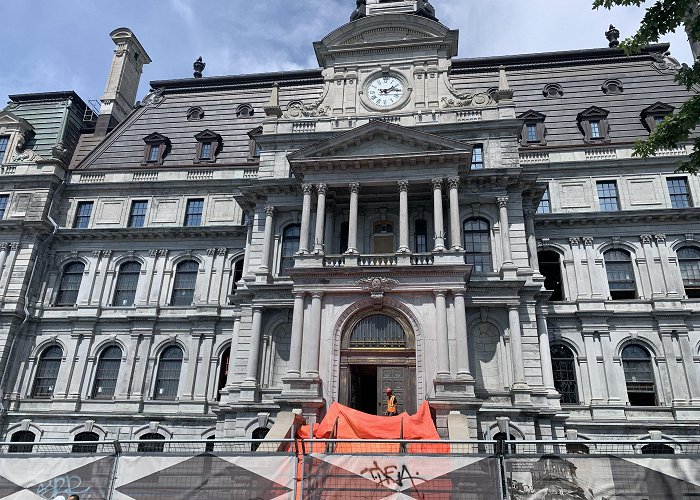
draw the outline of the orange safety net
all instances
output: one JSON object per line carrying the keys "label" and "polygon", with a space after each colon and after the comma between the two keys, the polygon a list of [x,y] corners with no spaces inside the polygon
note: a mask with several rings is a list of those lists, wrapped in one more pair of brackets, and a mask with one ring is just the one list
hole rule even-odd
{"label": "orange safety net", "polygon": [[[322,422],[314,426],[313,439],[363,440],[441,440],[432,419],[429,403],[424,401],[415,415],[410,415],[406,412],[390,417],[370,415],[337,403],[332,404]],[[353,453],[374,454],[399,453],[401,444],[395,443],[385,443],[370,442],[366,443],[332,443],[333,453]],[[405,451],[409,453],[450,453],[449,445],[434,443],[410,443]],[[310,439],[310,425],[299,427],[297,438]],[[328,451],[325,443],[314,444],[314,449],[306,452],[324,453]]]}

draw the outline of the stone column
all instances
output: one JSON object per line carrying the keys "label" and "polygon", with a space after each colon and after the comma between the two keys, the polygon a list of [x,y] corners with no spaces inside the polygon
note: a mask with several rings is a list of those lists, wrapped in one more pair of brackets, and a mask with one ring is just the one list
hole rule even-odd
{"label": "stone column", "polygon": [[360,183],[349,183],[350,195],[350,208],[348,228],[348,248],[346,252],[348,254],[357,254],[358,252],[357,244],[358,210],[358,202]]}
{"label": "stone column", "polygon": [[461,240],[461,228],[460,219],[459,196],[460,177],[452,177],[448,179],[450,206],[450,246],[451,250],[458,251],[462,251]]}
{"label": "stone column", "polygon": [[666,234],[656,234],[654,236],[658,250],[661,264],[661,268],[666,290],[668,296],[675,297],[684,296],[684,288],[676,268],[669,261],[669,249],[666,242]]}
{"label": "stone column", "polygon": [[547,319],[543,311],[539,307],[536,313],[537,323],[537,327],[539,339],[539,347],[543,382],[543,386],[548,389],[554,390],[554,382],[550,346],[547,323]]}
{"label": "stone column", "polygon": [[302,184],[301,186],[303,195],[302,216],[301,220],[300,237],[298,254],[305,254],[309,253],[309,236],[310,226],[311,198],[313,186],[312,184]]}
{"label": "stone column", "polygon": [[109,272],[109,264],[111,260],[112,250],[102,250],[102,257],[96,278],[95,285],[90,301],[90,305],[96,305],[109,306],[112,302],[113,298],[111,293],[105,293],[105,289],[107,288],[107,292],[111,292],[112,287],[108,286],[108,278],[113,285],[115,285],[114,281],[115,273],[118,269]]}
{"label": "stone column", "polygon": [[188,352],[187,361],[185,367],[184,384],[180,384],[182,388],[181,393],[183,399],[193,400],[196,372],[202,341],[204,337],[203,332],[195,331],[190,334],[188,341]]}
{"label": "stone column", "polygon": [[449,357],[449,349],[447,329],[446,294],[446,290],[434,290],[435,297],[436,317],[436,331],[437,361],[437,378],[449,378],[450,374]]}
{"label": "stone column", "polygon": [[583,331],[582,334],[585,348],[586,362],[588,368],[590,388],[591,390],[591,404],[603,404],[605,401],[602,392],[602,383],[600,370],[598,368],[598,357],[595,344],[595,332],[587,331]]}
{"label": "stone column", "polygon": [[76,363],[76,359],[78,354],[78,349],[83,339],[82,334],[74,331],[64,337],[66,348],[64,355],[65,363],[61,364],[57,378],[54,386],[53,397],[56,399],[65,399],[68,397],[69,385]]}
{"label": "stone column", "polygon": [[243,276],[247,275],[249,271],[250,255],[251,251],[253,230],[254,226],[254,222],[253,217],[249,217],[248,222],[245,248],[244,253],[244,257]]}
{"label": "stone column", "polygon": [[8,254],[8,247],[9,247],[8,243],[0,243],[0,277],[2,277],[2,274],[4,267]]}
{"label": "stone column", "polygon": [[305,292],[293,291],[294,301],[291,338],[289,365],[286,377],[299,377],[301,374],[301,362],[303,342],[304,308]]}
{"label": "stone column", "polygon": [[400,230],[399,239],[400,237],[398,252],[401,253],[406,253],[410,252],[409,243],[409,224],[408,201],[408,195],[407,191],[410,182],[406,180],[402,180],[398,182],[400,201]]}
{"label": "stone column", "polygon": [[273,236],[273,218],[275,207],[271,206],[265,206],[265,213],[266,216],[265,220],[264,237],[261,256],[261,264],[259,268],[259,272],[265,274],[269,272],[270,261]]}
{"label": "stone column", "polygon": [[594,249],[594,237],[582,237],[588,270],[588,282],[591,292],[591,297],[596,298],[602,298],[605,296],[603,288],[603,280],[600,279],[596,262],[596,255]]}
{"label": "stone column", "polygon": [[471,378],[469,362],[469,356],[468,337],[465,304],[465,290],[453,290],[454,297],[456,346],[457,378]]}
{"label": "stone column", "polygon": [[73,365],[73,370],[70,379],[68,394],[68,399],[79,399],[81,394],[81,389],[86,382],[85,377],[88,361],[89,353],[93,338],[92,331],[88,331],[78,337],[78,345],[75,358],[71,361]]}
{"label": "stone column", "polygon": [[601,345],[601,349],[606,377],[608,397],[607,403],[613,405],[620,405],[622,402],[621,395],[621,391],[625,390],[621,386],[624,381],[624,377],[621,370],[615,370],[615,355],[609,331],[600,331],[599,336]]}
{"label": "stone column", "polygon": [[434,245],[434,251],[445,251],[444,226],[443,214],[442,191],[442,187],[443,179],[440,178],[432,179],[433,198],[434,206],[434,228],[435,232]]}
{"label": "stone column", "polygon": [[257,385],[257,374],[261,347],[262,333],[262,320],[263,306],[258,305],[254,305],[252,309],[252,327],[246,373],[245,384],[248,385]]}
{"label": "stone column", "polygon": [[508,212],[507,206],[509,198],[506,196],[498,197],[499,215],[499,221],[503,251],[503,265],[513,265],[512,256],[512,251],[509,231]]}
{"label": "stone column", "polygon": [[322,301],[323,292],[317,291],[312,293],[311,308],[310,312],[311,318],[310,334],[308,338],[308,350],[309,360],[307,366],[307,376],[313,378],[319,378],[319,372],[320,345],[321,327]]}
{"label": "stone column", "polygon": [[[149,388],[144,388],[146,378],[146,370],[148,366],[150,349],[153,339],[153,335],[152,331],[147,331],[141,330],[142,337],[138,347],[137,356],[132,381],[132,398],[137,399],[144,399],[144,395],[148,392]],[[132,337],[139,337],[139,331],[135,330],[131,332]]]}
{"label": "stone column", "polygon": [[230,352],[230,356],[226,383],[226,387],[229,388],[234,385],[234,371],[236,351],[239,341],[240,330],[241,324],[241,316],[237,314],[234,319]]}
{"label": "stone column", "polygon": [[577,237],[570,237],[569,241],[572,252],[572,258],[574,270],[576,287],[578,292],[577,299],[588,298],[592,297],[590,278],[590,271],[587,276],[584,273],[582,262],[580,244],[581,246],[581,239]]}
{"label": "stone column", "polygon": [[90,301],[98,268],[101,261],[102,250],[94,250],[88,267],[84,272],[76,301],[76,305],[81,305],[85,306],[90,304]]}
{"label": "stone column", "polygon": [[694,406],[700,405],[700,377],[698,374],[697,367],[694,362],[694,351],[689,338],[687,330],[678,332],[678,339],[680,346],[680,350],[687,378],[689,391],[689,398]]}
{"label": "stone column", "polygon": [[224,272],[227,250],[224,246],[216,249],[216,255],[212,267],[212,277],[210,285],[208,301],[210,304],[215,305],[226,304],[226,297],[231,290],[224,290],[227,286],[227,282],[224,282]]}
{"label": "stone column", "polygon": [[[200,348],[200,353],[201,363],[197,363],[195,367],[195,374],[194,385],[195,383],[194,398],[197,400],[202,401],[207,399],[207,391],[209,386],[210,376],[209,370],[212,358],[213,351],[214,335],[213,331],[204,333]],[[216,382],[214,383],[218,383],[218,378],[215,378]]]}
{"label": "stone column", "polygon": [[165,274],[166,263],[169,251],[166,249],[155,250],[156,253],[151,252],[151,255],[157,255],[154,261],[154,270],[149,299],[149,304],[154,305],[159,305],[160,303],[161,295],[165,296],[164,301],[164,304],[169,303],[169,299],[166,295],[168,292],[167,287],[164,291],[163,286]]}
{"label": "stone column", "polygon": [[324,244],[325,222],[326,214],[325,205],[326,200],[327,184],[323,183],[317,185],[318,199],[317,204],[315,233],[314,244],[314,253],[323,255],[324,251]]}
{"label": "stone column", "polygon": [[535,209],[530,208],[524,211],[525,217],[526,228],[527,246],[529,254],[531,267],[535,272],[539,272],[539,267],[538,252],[534,222]]}
{"label": "stone column", "polygon": [[514,377],[514,387],[526,385],[525,379],[524,362],[522,352],[522,345],[521,330],[519,314],[519,309],[517,305],[507,305],[509,323],[511,351],[511,357],[513,361]]}
{"label": "stone column", "polygon": [[684,369],[682,361],[678,359],[674,349],[674,338],[676,335],[676,331],[665,328],[661,328],[659,334],[662,344],[664,356],[666,360],[666,365],[669,377],[672,382],[669,387],[672,395],[672,406],[684,405],[690,398],[687,385],[678,383],[685,378]]}

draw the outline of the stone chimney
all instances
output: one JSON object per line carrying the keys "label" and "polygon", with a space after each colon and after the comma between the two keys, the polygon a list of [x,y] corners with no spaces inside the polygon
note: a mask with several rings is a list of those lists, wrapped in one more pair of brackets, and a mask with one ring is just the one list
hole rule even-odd
{"label": "stone chimney", "polygon": [[103,136],[112,128],[122,121],[133,109],[144,65],[149,64],[151,60],[147,53],[131,30],[127,28],[118,28],[109,34],[116,46],[108,81],[104,94],[101,99],[100,113],[96,125],[95,135]]}

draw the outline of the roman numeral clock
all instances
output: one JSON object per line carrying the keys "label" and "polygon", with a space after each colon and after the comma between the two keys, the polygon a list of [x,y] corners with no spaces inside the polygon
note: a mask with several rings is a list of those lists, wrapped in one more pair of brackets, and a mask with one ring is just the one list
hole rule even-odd
{"label": "roman numeral clock", "polygon": [[364,106],[373,111],[382,111],[398,109],[402,108],[408,101],[412,90],[404,76],[399,73],[390,71],[381,71],[367,77],[360,96]]}

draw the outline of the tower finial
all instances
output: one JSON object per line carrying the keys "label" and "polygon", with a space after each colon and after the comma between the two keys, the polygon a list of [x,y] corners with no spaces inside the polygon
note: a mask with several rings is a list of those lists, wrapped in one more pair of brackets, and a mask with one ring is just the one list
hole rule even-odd
{"label": "tower finial", "polygon": [[194,73],[194,77],[197,78],[202,78],[202,73],[206,67],[206,63],[203,62],[202,56],[200,56],[195,62],[193,65]]}

